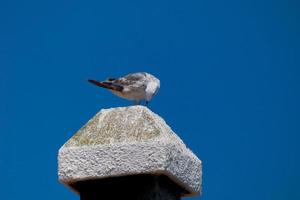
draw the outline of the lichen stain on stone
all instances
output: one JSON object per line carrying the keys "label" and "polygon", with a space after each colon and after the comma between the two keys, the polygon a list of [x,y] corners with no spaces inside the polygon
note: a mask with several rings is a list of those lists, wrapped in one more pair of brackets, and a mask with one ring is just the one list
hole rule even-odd
{"label": "lichen stain on stone", "polygon": [[74,146],[97,145],[106,144],[127,142],[136,141],[145,141],[152,140],[159,137],[162,130],[160,124],[160,117],[151,112],[148,108],[141,106],[129,106],[131,107],[119,108],[115,108],[102,110],[98,113],[71,138],[64,146],[67,147]]}

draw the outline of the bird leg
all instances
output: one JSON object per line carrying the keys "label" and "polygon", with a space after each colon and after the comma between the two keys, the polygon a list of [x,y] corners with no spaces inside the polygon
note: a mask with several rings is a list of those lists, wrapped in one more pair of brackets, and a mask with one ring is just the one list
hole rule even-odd
{"label": "bird leg", "polygon": [[135,105],[140,105],[141,103],[141,101],[139,100],[135,100]]}

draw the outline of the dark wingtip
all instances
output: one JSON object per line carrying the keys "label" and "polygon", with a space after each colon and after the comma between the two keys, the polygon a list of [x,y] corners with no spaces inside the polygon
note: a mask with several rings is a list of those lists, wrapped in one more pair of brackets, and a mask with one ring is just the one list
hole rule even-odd
{"label": "dark wingtip", "polygon": [[89,82],[95,85],[103,88],[112,89],[110,85],[111,85],[111,83],[103,82],[98,81],[89,79],[88,82]]}
{"label": "dark wingtip", "polygon": [[99,82],[95,80],[89,79],[88,78],[88,82],[94,84],[94,85],[98,85],[99,87]]}
{"label": "dark wingtip", "polygon": [[91,84],[99,85],[98,81],[90,79],[88,79],[88,82],[93,83]]}

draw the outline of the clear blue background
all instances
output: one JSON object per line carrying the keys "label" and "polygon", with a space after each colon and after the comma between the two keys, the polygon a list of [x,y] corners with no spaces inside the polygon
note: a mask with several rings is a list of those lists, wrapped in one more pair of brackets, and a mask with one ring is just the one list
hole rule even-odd
{"label": "clear blue background", "polygon": [[102,108],[131,105],[131,102],[116,97],[106,90],[92,86],[86,80],[92,78],[100,80],[110,76],[121,76],[131,72],[144,71],[152,73],[161,79],[161,90],[149,105],[152,110],[162,116],[173,129],[203,162],[203,196],[193,199],[214,200],[228,199],[235,200],[300,200],[300,135],[300,96],[299,92],[300,62],[300,3],[296,0],[245,0],[143,1],[79,1],[1,0],[0,5],[0,166],[1,175],[0,188],[2,200],[34,199],[80,199],[77,195],[71,192],[57,181],[57,152],[61,145]]}

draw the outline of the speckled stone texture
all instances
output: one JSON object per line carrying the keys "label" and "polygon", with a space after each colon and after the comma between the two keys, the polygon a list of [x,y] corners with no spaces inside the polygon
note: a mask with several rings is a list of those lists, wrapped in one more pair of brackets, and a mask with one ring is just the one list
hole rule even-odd
{"label": "speckled stone texture", "polygon": [[90,120],[72,137],[63,145],[59,151],[58,160],[58,175],[60,181],[77,192],[80,192],[74,187],[74,183],[81,181],[102,179],[112,177],[121,177],[131,175],[140,175],[145,174],[160,175],[164,175],[183,189],[181,196],[191,196],[199,194],[201,190],[202,173],[201,162],[185,145],[181,140],[171,129],[162,118],[157,115],[144,106],[131,106],[118,108],[104,109],[99,112]]}

